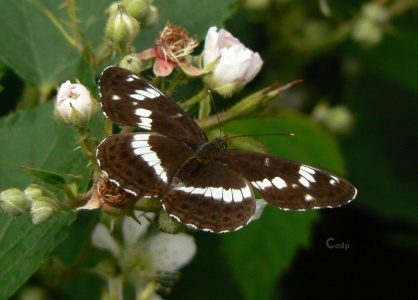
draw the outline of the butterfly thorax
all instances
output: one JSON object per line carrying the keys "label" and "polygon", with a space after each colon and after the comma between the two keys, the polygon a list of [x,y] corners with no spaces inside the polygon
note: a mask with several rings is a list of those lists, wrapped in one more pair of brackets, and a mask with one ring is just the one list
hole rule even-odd
{"label": "butterfly thorax", "polygon": [[197,151],[195,157],[198,161],[205,165],[221,154],[226,150],[227,146],[226,136],[221,138],[216,138],[202,145]]}
{"label": "butterfly thorax", "polygon": [[173,179],[172,185],[174,186],[183,184],[182,182],[191,180],[197,175],[200,170],[213,160],[224,152],[225,152],[227,146],[226,137],[214,139],[200,146],[196,151],[195,155],[191,157],[187,160],[178,168],[174,174]]}

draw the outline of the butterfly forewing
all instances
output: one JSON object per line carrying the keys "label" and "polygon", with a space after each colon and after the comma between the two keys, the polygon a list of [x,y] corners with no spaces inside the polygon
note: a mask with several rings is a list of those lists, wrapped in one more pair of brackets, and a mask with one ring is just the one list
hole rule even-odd
{"label": "butterfly forewing", "polygon": [[249,183],[229,166],[212,161],[206,165],[202,165],[194,159],[190,159],[176,175],[173,181],[172,188],[166,197],[163,198],[163,205],[165,210],[181,222],[190,225],[196,229],[214,232],[223,232],[236,230],[246,225],[251,219],[255,212],[255,202],[252,188]]}
{"label": "butterfly forewing", "polygon": [[171,138],[177,141],[181,141],[195,147],[207,141],[207,137],[191,117],[171,98],[163,93],[142,77],[138,76],[131,72],[122,68],[116,67],[109,67],[103,72],[99,83],[102,107],[106,115],[113,121],[120,124],[144,129],[162,134]]}
{"label": "butterfly forewing", "polygon": [[260,194],[266,202],[281,209],[300,210],[340,206],[349,202],[355,197],[357,192],[355,188],[345,180],[329,172],[293,161],[265,154],[234,150],[227,150],[219,160],[229,165],[249,181]]}

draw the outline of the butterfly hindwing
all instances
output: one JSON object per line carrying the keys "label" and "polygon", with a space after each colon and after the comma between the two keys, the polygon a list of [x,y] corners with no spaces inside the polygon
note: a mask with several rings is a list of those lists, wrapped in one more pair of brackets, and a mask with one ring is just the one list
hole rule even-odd
{"label": "butterfly hindwing", "polygon": [[206,135],[195,122],[172,98],[165,94],[155,87],[145,79],[125,69],[117,67],[109,67],[103,72],[99,83],[102,107],[106,115],[113,121],[119,124],[140,128],[159,133],[192,146],[197,146],[207,141]]}
{"label": "butterfly hindwing", "polygon": [[255,203],[254,194],[249,182],[227,165],[212,161],[205,165],[200,164],[196,159],[192,158],[180,170],[173,179],[171,191],[162,199],[163,206],[167,213],[174,217],[182,223],[189,225],[196,229],[214,232],[223,232],[236,230],[246,225],[252,218],[255,212]]}
{"label": "butterfly hindwing", "polygon": [[357,190],[349,183],[345,180],[329,172],[293,161],[265,154],[235,150],[228,150],[218,159],[229,165],[251,183],[266,202],[278,208],[292,210],[301,210],[340,206],[349,202],[356,196]]}

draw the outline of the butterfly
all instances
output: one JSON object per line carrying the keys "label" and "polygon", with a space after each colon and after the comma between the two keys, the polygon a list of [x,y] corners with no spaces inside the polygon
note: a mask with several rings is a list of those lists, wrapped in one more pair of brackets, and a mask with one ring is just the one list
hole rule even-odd
{"label": "butterfly", "polygon": [[357,190],[349,182],[329,172],[294,161],[270,155],[246,151],[227,149],[227,137],[221,137],[210,140],[194,120],[170,97],[162,92],[145,79],[123,68],[112,66],[104,70],[99,81],[102,107],[105,115],[116,123],[147,130],[146,132],[121,133],[108,136],[100,144],[97,149],[97,160],[104,176],[119,187],[137,198],[153,196],[160,197],[163,209],[171,216],[180,222],[196,229],[218,233],[238,230],[250,222],[254,217],[256,209],[255,189],[268,204],[286,210],[304,210],[339,206],[347,203],[356,197]]}

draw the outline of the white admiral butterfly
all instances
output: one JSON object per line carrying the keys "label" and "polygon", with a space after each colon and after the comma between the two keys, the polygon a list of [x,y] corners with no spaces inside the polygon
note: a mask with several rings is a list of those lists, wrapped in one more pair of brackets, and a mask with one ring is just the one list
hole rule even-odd
{"label": "white admiral butterfly", "polygon": [[340,206],[355,198],[357,191],[349,182],[326,171],[296,162],[265,154],[236,150],[227,150],[227,137],[217,138],[209,142],[206,135],[192,118],[172,99],[160,91],[146,80],[125,69],[117,67],[109,67],[103,73],[100,79],[101,104],[106,116],[116,123],[148,130],[151,132],[122,133],[109,136],[102,141],[97,150],[97,161],[103,173],[112,182],[137,198],[148,196],[160,196],[165,211],[180,222],[197,229],[219,233],[237,230],[249,223],[255,214],[256,204],[253,188],[257,190],[267,203],[284,210],[301,210]]}

